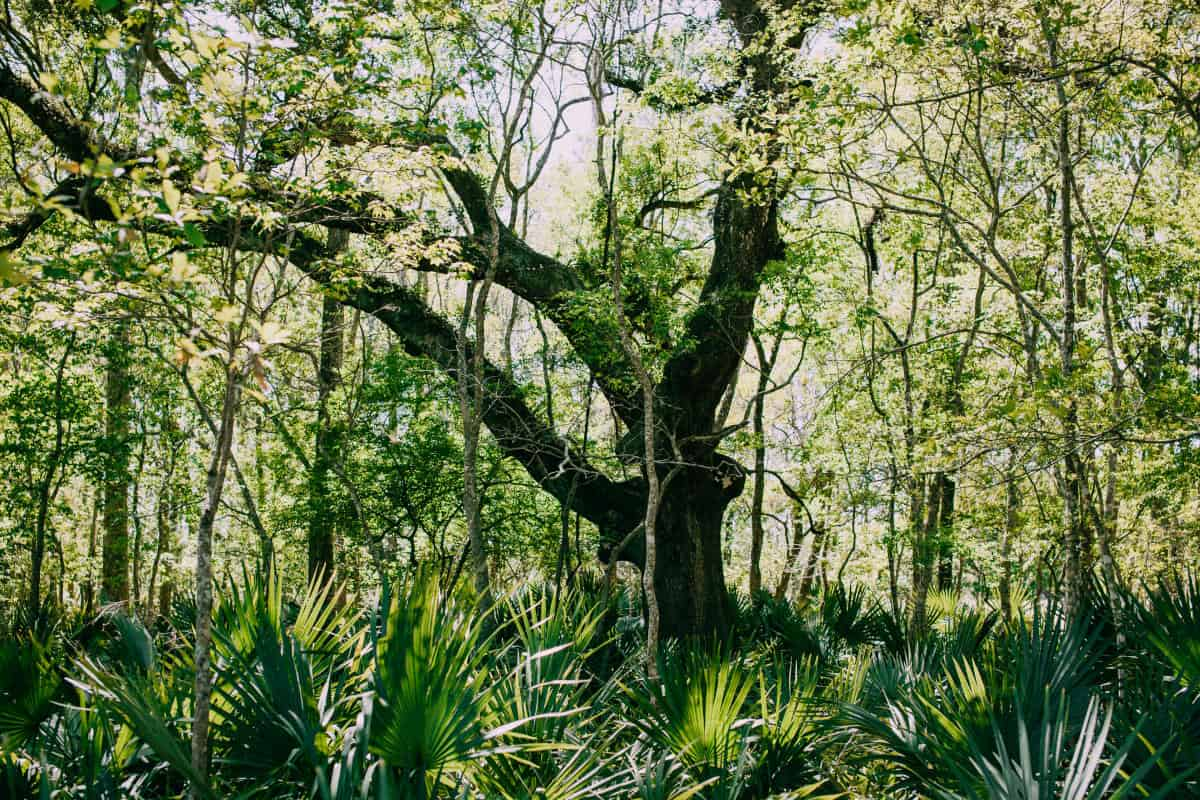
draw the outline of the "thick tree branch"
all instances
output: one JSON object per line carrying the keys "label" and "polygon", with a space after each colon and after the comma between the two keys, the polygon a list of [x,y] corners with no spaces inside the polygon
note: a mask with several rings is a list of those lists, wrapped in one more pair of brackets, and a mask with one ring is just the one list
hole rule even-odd
{"label": "thick tree branch", "polygon": [[[539,253],[502,225],[496,282],[538,307],[553,322],[592,371],[604,395],[626,424],[635,425],[640,413],[634,390],[621,379],[628,371],[615,341],[591,314],[585,314],[588,302],[577,302],[578,296],[589,288],[579,270]],[[88,126],[26,76],[18,75],[0,60],[0,97],[16,105],[64,154],[79,162],[103,150],[116,161],[132,161],[138,157],[134,152],[100,143]],[[301,193],[275,188],[264,175],[252,180],[253,197],[285,211],[291,221],[342,229],[375,237],[401,228],[410,221],[402,212],[379,216],[371,213],[371,206],[378,206],[379,198],[367,193],[351,199],[307,201]],[[433,146],[445,150],[449,156],[442,170],[450,187],[462,203],[474,230],[462,240],[465,261],[486,268],[490,223],[488,197],[478,176],[463,165],[460,155],[445,137],[422,130],[396,130],[395,134],[412,146]],[[10,225],[12,239],[22,241],[29,231]],[[104,219],[103,209],[97,209],[97,219]],[[26,222],[39,224],[32,216]]]}
{"label": "thick tree branch", "polygon": [[[609,538],[619,537],[638,524],[645,488],[640,480],[615,482],[589,465],[585,456],[556,433],[529,407],[519,386],[505,372],[485,358],[482,418],[503,452],[520,463],[541,488],[595,524]],[[453,380],[459,368],[454,326],[427,306],[414,291],[377,276],[365,276],[344,289],[337,287],[343,303],[375,316],[397,335],[408,353],[433,361]],[[313,258],[314,244],[304,243],[287,254],[290,260],[308,276],[325,287],[333,281],[323,258]],[[468,351],[468,364],[474,356]]]}
{"label": "thick tree branch", "polygon": [[714,219],[715,247],[710,269],[697,306],[687,321],[686,345],[668,360],[657,394],[665,408],[674,410],[672,434],[684,443],[710,450],[720,444],[709,437],[723,395],[739,365],[754,321],[753,316],[763,270],[769,261],[784,256],[778,232],[775,200],[753,200],[745,193],[753,187],[753,178],[744,175],[720,187]]}
{"label": "thick tree branch", "polygon": [[64,104],[40,87],[32,78],[14,72],[7,62],[0,60],[0,98],[7,100],[19,108],[30,120],[56,147],[73,160],[82,162],[103,153],[115,161],[133,160],[135,154],[121,147],[102,141],[89,126],[79,121]]}
{"label": "thick tree branch", "polygon": [[[504,454],[518,462],[542,489],[598,526],[606,539],[617,541],[640,523],[645,491],[643,480],[616,482],[591,466],[585,456],[557,433],[531,409],[517,383],[489,360],[485,360],[482,418]],[[377,276],[364,276],[350,281],[334,280],[325,243],[301,231],[292,230],[283,236],[259,234],[254,220],[208,220],[199,226],[209,244],[284,257],[322,287],[336,292],[341,302],[375,316],[395,333],[409,354],[431,360],[453,379],[458,372],[453,325],[432,310],[414,291]],[[109,204],[87,190],[86,181],[74,179],[58,186],[55,193],[61,205],[93,221],[116,221]],[[147,232],[174,237],[183,236],[168,223],[151,226]],[[624,557],[637,560],[641,550],[636,543],[627,548]],[[42,224],[49,213],[35,212],[28,218]],[[29,221],[16,226],[22,230],[37,227]]]}
{"label": "thick tree branch", "polygon": [[[641,417],[641,408],[636,389],[628,379],[632,369],[619,344],[614,325],[612,331],[591,313],[591,301],[585,295],[597,286],[583,271],[536,251],[499,221],[499,262],[496,266],[495,281],[540,309],[558,328],[578,355],[588,366],[609,403],[627,425],[634,426]],[[462,204],[474,229],[473,236],[465,242],[463,259],[483,270],[488,266],[489,233],[492,222],[487,194],[480,177],[462,165],[442,167],[447,182]]]}
{"label": "thick tree branch", "polygon": [[[686,448],[694,448],[690,456],[702,460],[720,443],[710,437],[722,396],[735,375],[753,327],[753,314],[765,267],[771,260],[783,258],[783,245],[778,230],[778,177],[773,171],[765,174],[739,173],[721,182],[713,219],[714,252],[699,303],[687,321],[686,345],[667,362],[657,394],[665,408],[674,411],[672,435]],[[743,63],[745,78],[756,94],[769,95],[778,93],[781,76],[772,44],[791,49],[800,43],[808,26],[803,26],[786,41],[761,42],[763,36],[770,36],[769,15],[788,12],[798,4],[788,1],[769,11],[756,0],[723,0],[719,12],[734,25],[744,45],[755,53]],[[762,122],[753,103],[738,110],[738,116],[751,129],[767,135],[769,143],[774,141],[773,131]],[[806,9],[810,14],[818,10],[815,2]],[[779,145],[767,144],[770,151]]]}
{"label": "thick tree branch", "polygon": [[700,208],[708,198],[712,197],[719,192],[719,188],[713,188],[692,199],[675,199],[664,197],[658,197],[647,202],[639,210],[637,215],[638,227],[644,227],[647,216],[661,210],[694,210]]}
{"label": "thick tree branch", "polygon": [[[702,106],[727,100],[735,95],[737,86],[721,86],[715,89],[698,91],[685,101],[677,100],[669,101],[661,97],[648,97],[648,103],[652,106],[666,112],[683,112]],[[607,69],[604,76],[605,82],[611,86],[629,91],[640,96],[646,95],[646,85],[644,81],[636,77]]]}

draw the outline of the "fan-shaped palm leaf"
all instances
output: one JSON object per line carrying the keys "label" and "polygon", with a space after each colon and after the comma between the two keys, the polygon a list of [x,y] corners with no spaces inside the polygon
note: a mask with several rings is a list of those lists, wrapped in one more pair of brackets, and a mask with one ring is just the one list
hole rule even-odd
{"label": "fan-shaped palm leaf", "polygon": [[627,688],[626,693],[635,712],[632,722],[660,747],[673,754],[688,771],[702,782],[716,776],[721,784],[740,781],[740,774],[747,765],[742,758],[755,733],[756,719],[746,716],[747,702],[755,683],[755,673],[735,660],[702,651],[685,650],[680,655],[663,659],[659,671],[659,682],[645,681],[636,690]]}
{"label": "fan-shaped palm leaf", "polygon": [[369,750],[381,757],[392,772],[390,779],[415,798],[426,798],[438,782],[448,781],[472,759],[480,757],[489,739],[508,730],[485,731],[482,716],[487,704],[489,650],[481,646],[479,616],[457,607],[451,599],[440,596],[431,582],[423,581],[392,601],[378,646],[372,685],[376,694],[370,727]]}

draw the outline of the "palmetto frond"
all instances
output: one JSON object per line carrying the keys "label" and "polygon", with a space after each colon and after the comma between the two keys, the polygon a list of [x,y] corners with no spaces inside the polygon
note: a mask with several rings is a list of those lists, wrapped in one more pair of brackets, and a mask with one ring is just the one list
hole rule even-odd
{"label": "palmetto frond", "polygon": [[1002,736],[996,735],[996,749],[992,754],[976,750],[965,764],[951,765],[959,780],[955,789],[938,789],[933,796],[938,800],[1097,800],[1107,797],[1139,797],[1153,800],[1170,797],[1188,776],[1182,775],[1167,785],[1152,791],[1145,790],[1139,782],[1154,765],[1154,760],[1146,761],[1130,774],[1120,771],[1136,739],[1136,734],[1106,757],[1106,744],[1110,730],[1111,710],[1102,711],[1100,701],[1094,697],[1078,725],[1072,725],[1068,705],[1064,702],[1055,703],[1048,697],[1048,704],[1053,710],[1045,716],[1040,730],[1031,727],[1018,718],[1016,750],[1010,750]]}
{"label": "palmetto frond", "polygon": [[350,726],[354,716],[353,701],[366,684],[357,662],[363,637],[358,614],[338,601],[338,592],[332,582],[317,579],[310,583],[300,601],[294,624],[289,624],[280,581],[272,574],[263,581],[252,580],[243,591],[231,591],[220,618],[224,625],[214,626],[214,643],[223,655],[213,693],[214,752],[233,778],[251,787],[290,785],[302,788],[313,784],[327,793],[330,762],[342,731]]}
{"label": "palmetto frond", "polygon": [[1192,576],[1187,579],[1177,579],[1173,582],[1164,582],[1147,592],[1148,602],[1144,605],[1137,605],[1137,623],[1144,633],[1145,638],[1171,666],[1181,682],[1194,686],[1200,685],[1200,577]]}
{"label": "palmetto frond", "polygon": [[15,750],[36,739],[43,723],[56,712],[56,700],[61,699],[64,684],[61,674],[47,656],[43,644],[32,636],[0,641],[0,750]]}
{"label": "palmetto frond", "polygon": [[147,675],[113,672],[88,656],[77,662],[81,678],[74,682],[85,692],[95,698],[95,703],[112,717],[130,728],[162,762],[208,795],[212,794],[207,781],[196,774],[192,767],[187,741],[179,717],[174,710],[178,708],[172,697],[173,678],[171,666],[153,670]]}
{"label": "palmetto frond", "polygon": [[376,695],[370,726],[369,749],[383,760],[396,779],[420,798],[440,781],[447,781],[481,755],[493,733],[484,728],[483,717],[488,701],[490,651],[481,645],[481,616],[441,595],[428,580],[393,598],[376,652],[371,687]]}
{"label": "palmetto frond", "polygon": [[634,713],[632,723],[660,748],[672,754],[688,772],[701,782],[717,777],[720,783],[738,782],[747,765],[743,758],[755,735],[758,724],[747,703],[755,686],[755,672],[737,661],[699,650],[683,650],[680,654],[662,659],[658,684],[648,680],[625,691]]}

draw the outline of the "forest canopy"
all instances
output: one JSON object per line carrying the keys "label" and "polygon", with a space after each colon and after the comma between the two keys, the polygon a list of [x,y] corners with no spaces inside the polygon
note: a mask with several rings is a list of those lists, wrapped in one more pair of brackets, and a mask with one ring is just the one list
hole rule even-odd
{"label": "forest canopy", "polygon": [[1200,791],[1200,656],[1200,189],[1200,15],[1182,1],[542,0],[10,0],[0,15],[0,770],[13,796],[582,797],[1184,797]]}

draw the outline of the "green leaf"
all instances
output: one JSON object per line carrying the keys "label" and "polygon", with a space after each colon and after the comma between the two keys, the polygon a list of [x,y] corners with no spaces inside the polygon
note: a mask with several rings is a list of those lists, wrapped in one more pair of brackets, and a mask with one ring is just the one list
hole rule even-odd
{"label": "green leaf", "polygon": [[195,247],[203,247],[208,244],[206,239],[202,232],[194,223],[189,222],[184,224],[183,229],[184,235],[187,241]]}

